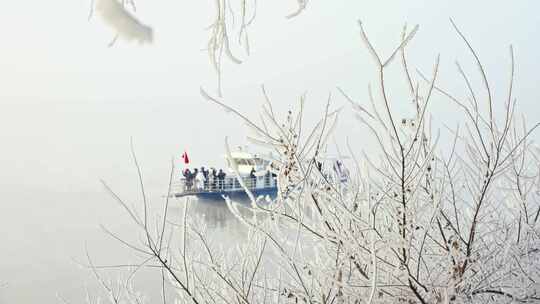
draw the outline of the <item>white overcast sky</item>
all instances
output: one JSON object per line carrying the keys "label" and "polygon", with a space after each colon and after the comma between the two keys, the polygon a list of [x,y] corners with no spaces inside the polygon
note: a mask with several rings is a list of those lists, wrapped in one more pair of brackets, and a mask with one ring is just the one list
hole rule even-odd
{"label": "white overcast sky", "polygon": [[[169,159],[187,149],[196,164],[217,163],[223,148],[223,137],[229,134],[235,143],[243,143],[244,125],[202,99],[198,93],[200,85],[213,92],[216,80],[204,51],[208,33],[203,29],[211,23],[214,11],[214,1],[190,1],[138,0],[137,18],[154,28],[155,38],[153,45],[140,46],[121,42],[111,48],[106,47],[114,34],[102,25],[98,17],[87,21],[91,1],[76,0],[24,1],[0,0],[0,146],[0,183],[11,189],[46,189],[56,191],[91,191],[99,188],[98,179],[104,178],[121,184],[127,173],[131,179],[133,170],[129,156],[129,138],[133,137],[150,184],[163,185]],[[224,68],[224,96],[228,103],[241,109],[250,116],[256,117],[262,100],[258,86],[265,83],[279,109],[285,110],[293,106],[300,94],[307,90],[311,115],[320,114],[328,93],[333,92],[336,107],[348,104],[336,93],[335,86],[341,86],[360,102],[365,102],[367,82],[373,79],[374,66],[359,37],[356,20],[361,19],[374,43],[380,51],[387,54],[399,39],[403,24],[420,24],[420,30],[409,49],[411,63],[429,72],[436,56],[441,53],[441,84],[459,93],[463,89],[453,62],[458,58],[471,73],[477,72],[464,46],[450,26],[449,17],[453,17],[473,43],[486,66],[499,96],[506,91],[509,65],[508,44],[514,44],[517,61],[516,94],[530,121],[540,119],[538,84],[540,44],[540,1],[495,1],[360,0],[354,1],[312,0],[308,9],[296,19],[287,20],[283,17],[295,9],[295,0],[259,1],[259,16],[250,30],[252,53],[241,66],[226,64]],[[365,134],[358,130],[349,112],[345,111],[340,130],[346,130],[359,147]],[[448,100],[440,99],[433,106],[435,110],[447,109]]]}
{"label": "white overcast sky", "polygon": [[[170,156],[179,157],[185,148],[195,165],[220,164],[225,135],[235,144],[245,143],[246,128],[243,123],[200,97],[199,86],[215,94],[216,80],[204,49],[208,38],[206,29],[215,13],[214,0],[137,0],[137,18],[155,29],[154,44],[141,46],[120,42],[111,49],[106,46],[115,35],[96,18],[87,21],[91,0],[0,0],[0,226],[3,258],[0,262],[0,303],[58,303],[57,292],[75,303],[84,297],[84,275],[71,262],[73,257],[82,257],[86,241],[92,253],[106,257],[119,252],[108,245],[98,225],[102,223],[116,231],[132,231],[122,215],[124,211],[112,201],[99,182],[102,177],[129,203],[139,201],[136,173],[130,156],[129,141],[133,138],[152,206],[160,206],[167,185]],[[481,83],[471,57],[451,26],[448,18],[452,16],[472,43],[485,65],[499,108],[507,89],[510,64],[508,46],[512,42],[517,56],[515,94],[530,123],[540,121],[540,60],[540,0],[311,0],[308,9],[294,20],[286,20],[285,16],[295,9],[296,0],[259,0],[258,17],[250,30],[252,55],[248,58],[241,52],[238,56],[246,62],[239,66],[228,63],[224,67],[224,96],[227,103],[256,119],[263,101],[259,85],[265,84],[277,110],[282,113],[295,106],[301,93],[308,92],[307,115],[312,121],[320,116],[329,93],[333,96],[333,108],[344,106],[334,141],[343,146],[347,137],[356,152],[373,148],[373,142],[354,119],[350,106],[336,91],[338,85],[361,104],[367,103],[367,84],[376,78],[372,59],[361,43],[357,21],[361,19],[376,48],[387,55],[399,40],[403,24],[420,25],[420,31],[407,49],[411,65],[429,73],[437,55],[441,55],[439,84],[459,96],[467,95],[453,61],[460,60],[477,88]],[[435,121],[455,126],[462,116],[449,100],[436,95],[431,104]],[[411,109],[407,96],[401,91],[403,83],[390,76],[392,108],[400,115],[407,116]],[[401,66],[397,63],[389,72],[399,75]],[[107,265],[112,259],[102,259]]]}

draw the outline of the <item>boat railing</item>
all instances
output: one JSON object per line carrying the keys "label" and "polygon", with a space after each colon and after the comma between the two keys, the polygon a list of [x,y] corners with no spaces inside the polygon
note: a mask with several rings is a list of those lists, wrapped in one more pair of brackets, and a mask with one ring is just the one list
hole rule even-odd
{"label": "boat railing", "polygon": [[[178,194],[183,195],[210,192],[227,192],[244,190],[237,177],[226,177],[223,179],[213,179],[211,178],[204,182],[196,179],[187,179],[183,177],[172,185],[172,192]],[[263,176],[251,177],[241,177],[242,181],[248,189],[256,189],[271,188],[276,186],[276,180],[272,175],[268,174]]]}

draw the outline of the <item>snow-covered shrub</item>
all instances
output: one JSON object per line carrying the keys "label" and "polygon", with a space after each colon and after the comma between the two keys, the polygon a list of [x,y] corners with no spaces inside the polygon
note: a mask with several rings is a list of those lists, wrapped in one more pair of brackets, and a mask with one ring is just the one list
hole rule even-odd
{"label": "snow-covered shrub", "polygon": [[[369,106],[357,104],[340,88],[342,95],[349,100],[359,120],[379,145],[380,154],[358,155],[357,151],[350,151],[355,169],[346,183],[330,176],[317,165],[340,112],[330,111],[330,102],[318,124],[309,131],[303,126],[304,98],[297,112],[289,112],[284,122],[279,120],[264,89],[265,104],[261,121],[256,122],[203,91],[204,96],[244,120],[255,134],[250,141],[267,147],[279,155],[278,198],[268,204],[263,197],[255,199],[249,207],[227,200],[229,210],[245,225],[247,240],[230,252],[211,242],[203,224],[187,215],[188,201],[183,219],[178,225],[167,220],[168,201],[157,229],[149,218],[146,202],[141,216],[120,201],[141,231],[143,238],[141,245],[124,243],[144,257],[140,265],[156,267],[167,280],[163,280],[163,301],[171,303],[502,303],[540,301],[540,200],[540,154],[528,136],[537,127],[528,128],[515,117],[516,103],[512,92],[514,59],[511,48],[511,75],[506,99],[495,101],[483,67],[470,44],[454,24],[456,31],[470,49],[484,84],[481,93],[473,88],[467,74],[459,67],[459,76],[464,79],[467,98],[463,101],[437,84],[439,66],[437,57],[431,76],[413,71],[408,64],[405,50],[418,28],[404,32],[401,42],[388,58],[382,58],[372,45],[360,23],[361,37],[373,56],[378,72],[377,85],[369,88]],[[464,122],[459,129],[451,130],[451,137],[443,138],[440,132],[431,129],[430,101],[435,94],[441,94],[460,108]],[[389,98],[388,67],[400,63],[411,94],[401,99],[413,101],[415,117],[403,119],[393,108],[397,101]],[[112,302],[135,302],[131,293],[119,288]],[[452,143],[447,151],[437,146],[439,142]],[[497,107],[503,107],[501,118],[494,114]]]}

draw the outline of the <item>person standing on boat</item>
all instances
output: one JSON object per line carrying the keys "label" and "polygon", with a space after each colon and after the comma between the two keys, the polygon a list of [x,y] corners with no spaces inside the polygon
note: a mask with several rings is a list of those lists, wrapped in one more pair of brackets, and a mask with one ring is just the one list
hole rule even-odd
{"label": "person standing on boat", "polygon": [[190,191],[193,185],[193,175],[189,168],[186,168],[182,173],[185,179],[185,184],[186,190]]}
{"label": "person standing on boat", "polygon": [[[201,170],[202,171],[197,171],[196,175],[195,173],[195,177],[196,185],[197,189],[202,190],[204,189],[204,186],[206,179],[205,179],[203,171]],[[196,168],[195,170],[197,170]]]}
{"label": "person standing on boat", "polygon": [[221,188],[222,190],[224,186],[224,182],[226,174],[222,169],[219,169],[219,171],[217,175],[218,182],[220,190]]}
{"label": "person standing on boat", "polygon": [[216,188],[217,178],[217,174],[216,169],[212,167],[211,169],[210,167],[209,183],[211,190],[215,190]]}
{"label": "person standing on boat", "polygon": [[256,179],[255,172],[256,172],[254,168],[253,166],[250,172],[250,184],[248,186],[252,188],[254,188],[256,183]]}
{"label": "person standing on boat", "polygon": [[204,188],[205,190],[208,189],[208,178],[209,172],[203,165],[201,168],[201,171],[204,177]]}
{"label": "person standing on boat", "polygon": [[191,183],[193,187],[194,185],[194,188],[198,188],[197,181],[198,169],[196,168],[194,168],[193,172],[192,170],[191,179]]}

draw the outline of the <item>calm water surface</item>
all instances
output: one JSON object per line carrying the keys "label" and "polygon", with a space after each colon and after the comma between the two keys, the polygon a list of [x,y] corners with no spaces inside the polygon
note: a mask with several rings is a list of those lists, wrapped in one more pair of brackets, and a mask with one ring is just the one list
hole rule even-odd
{"label": "calm water surface", "polygon": [[[2,234],[0,269],[0,303],[61,303],[60,296],[69,303],[83,303],[87,292],[93,296],[99,295],[96,282],[88,269],[81,267],[78,263],[86,263],[85,246],[96,265],[107,265],[122,264],[139,261],[134,253],[109,236],[100,227],[100,223],[123,238],[137,243],[137,230],[125,212],[105,191],[98,188],[95,192],[51,192],[35,189],[11,189],[3,192],[2,210],[0,214],[0,230]],[[232,244],[237,241],[241,241],[244,229],[223,204],[214,202],[203,202],[191,201],[190,213],[203,217],[209,228],[209,237],[222,240],[226,244]],[[161,277],[150,271],[139,273],[136,286],[151,296]],[[181,215],[184,201],[172,200],[170,214],[171,218],[181,219]],[[150,205],[154,208],[162,208],[163,198],[158,196],[155,200],[150,199]]]}

